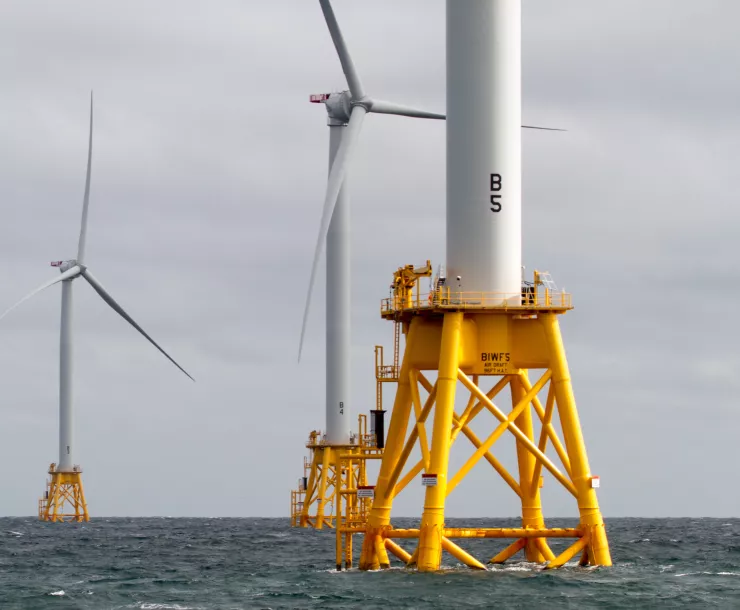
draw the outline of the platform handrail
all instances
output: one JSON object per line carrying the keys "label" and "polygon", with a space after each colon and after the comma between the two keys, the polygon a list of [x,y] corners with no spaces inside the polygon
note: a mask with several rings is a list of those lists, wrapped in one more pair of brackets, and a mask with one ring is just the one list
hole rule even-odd
{"label": "platform handrail", "polygon": [[424,293],[415,294],[413,298],[405,300],[397,297],[388,297],[381,300],[381,314],[387,314],[401,311],[444,308],[457,309],[490,309],[513,310],[552,309],[569,309],[573,307],[571,294],[559,291],[554,292],[547,288],[536,292],[517,293],[452,291],[447,288]]}

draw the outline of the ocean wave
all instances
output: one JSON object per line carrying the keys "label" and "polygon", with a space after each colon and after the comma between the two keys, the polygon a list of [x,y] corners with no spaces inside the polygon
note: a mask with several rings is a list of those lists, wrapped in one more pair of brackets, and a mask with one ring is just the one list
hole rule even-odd
{"label": "ocean wave", "polygon": [[740,576],[740,572],[723,572],[697,571],[695,572],[688,572],[684,573],[676,574],[676,577],[691,576],[701,575],[708,576]]}
{"label": "ocean wave", "polygon": [[146,602],[139,605],[134,606],[134,608],[141,608],[141,610],[202,610],[195,606],[182,606],[178,604],[162,604],[150,603]]}

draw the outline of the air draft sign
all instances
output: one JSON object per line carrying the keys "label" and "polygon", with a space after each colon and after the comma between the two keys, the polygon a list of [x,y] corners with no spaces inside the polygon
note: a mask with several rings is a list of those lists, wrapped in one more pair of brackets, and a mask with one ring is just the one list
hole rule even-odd
{"label": "air draft sign", "polygon": [[600,477],[598,476],[592,476],[591,479],[591,487],[594,488],[599,488],[600,486]]}
{"label": "air draft sign", "polygon": [[358,486],[357,491],[357,498],[374,498],[374,492],[375,486]]}
{"label": "air draft sign", "polygon": [[437,474],[422,474],[421,481],[422,479],[422,485],[425,486],[433,487],[437,486]]}

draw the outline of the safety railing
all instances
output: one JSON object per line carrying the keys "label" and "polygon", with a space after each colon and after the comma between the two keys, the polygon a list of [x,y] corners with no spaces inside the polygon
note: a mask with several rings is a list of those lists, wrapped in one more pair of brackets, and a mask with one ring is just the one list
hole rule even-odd
{"label": "safety railing", "polygon": [[[349,445],[353,447],[366,448],[374,448],[378,445],[375,433],[362,434],[350,433]],[[333,445],[328,440],[326,435],[319,432],[310,433],[306,446],[308,448]],[[304,463],[304,468],[306,467]]]}
{"label": "safety railing", "polygon": [[472,292],[453,291],[448,288],[442,288],[436,291],[413,295],[406,299],[399,297],[384,298],[381,302],[381,314],[388,314],[408,310],[433,309],[445,308],[456,309],[492,309],[513,310],[552,309],[572,309],[572,295],[569,293],[553,291],[547,288],[542,288],[538,291],[524,290],[520,293]]}
{"label": "safety railing", "polygon": [[398,370],[396,366],[390,365],[378,365],[376,371],[376,377],[381,380],[386,379],[390,379],[395,380],[398,376]]}

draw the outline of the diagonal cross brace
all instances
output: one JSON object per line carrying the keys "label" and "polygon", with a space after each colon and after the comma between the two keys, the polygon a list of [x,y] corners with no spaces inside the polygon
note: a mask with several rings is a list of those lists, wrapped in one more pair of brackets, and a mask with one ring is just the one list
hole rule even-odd
{"label": "diagonal cross brace", "polygon": [[[489,450],[507,429],[518,430],[513,423],[525,409],[529,407],[533,397],[540,391],[551,377],[551,372],[548,370],[529,392],[525,395],[513,409],[509,415],[505,416],[472,381],[465,377],[464,384],[473,392],[472,388],[476,389],[480,399],[502,422],[460,469],[449,482],[447,488],[448,496],[474,466]],[[462,371],[458,369],[458,376],[463,375]],[[465,380],[469,383],[471,387],[466,384]],[[520,432],[521,436],[527,437]]]}
{"label": "diagonal cross brace", "polygon": [[[482,391],[476,386],[472,382],[462,370],[458,369],[458,379],[473,393],[481,400],[484,404],[501,422],[506,424],[506,426],[523,445],[553,474],[574,497],[577,497],[577,492],[572,482],[566,478],[547,456],[544,455],[539,449],[515,424],[508,421],[506,415],[492,403]],[[549,368],[542,379],[548,380],[552,376],[552,372]],[[524,398],[527,399],[531,392]],[[535,386],[539,386],[539,381]]]}

